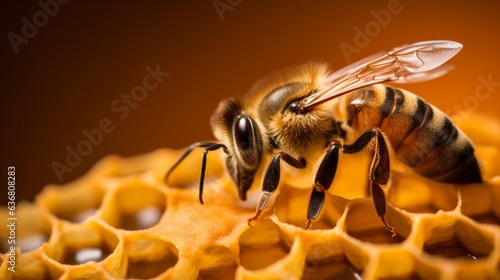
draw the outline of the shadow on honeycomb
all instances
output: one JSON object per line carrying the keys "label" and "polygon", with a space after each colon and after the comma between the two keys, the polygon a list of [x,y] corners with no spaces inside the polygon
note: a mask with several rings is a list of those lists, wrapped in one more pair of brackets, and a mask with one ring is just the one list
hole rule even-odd
{"label": "shadow on honeycomb", "polygon": [[[283,185],[275,197],[274,203],[253,227],[247,226],[247,219],[254,214],[254,210],[240,207],[234,188],[224,172],[217,154],[210,155],[203,205],[198,202],[198,182],[201,157],[194,152],[172,177],[168,187],[163,181],[165,172],[180,155],[179,151],[161,150],[130,158],[111,156],[104,159],[79,180],[61,186],[47,186],[33,204],[21,203],[17,210],[16,254],[15,272],[9,271],[8,228],[0,227],[0,247],[3,254],[0,260],[0,279],[7,279],[291,279],[500,279],[500,123],[482,116],[473,116],[459,124],[475,143],[486,183],[459,187],[434,183],[418,177],[403,167],[394,166],[391,186],[385,189],[389,203],[387,219],[398,231],[394,238],[383,227],[363,186],[359,188],[346,178],[359,178],[359,167],[342,165],[342,174],[326,195],[325,204],[321,217],[313,223],[313,230],[304,230],[306,209],[311,189],[298,189]],[[0,218],[5,221],[8,213],[2,208]]]}

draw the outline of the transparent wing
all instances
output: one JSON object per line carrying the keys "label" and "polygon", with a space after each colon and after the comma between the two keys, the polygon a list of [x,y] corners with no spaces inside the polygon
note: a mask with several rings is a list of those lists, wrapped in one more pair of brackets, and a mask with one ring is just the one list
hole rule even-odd
{"label": "transparent wing", "polygon": [[378,53],[347,66],[331,74],[327,78],[327,86],[323,89],[307,97],[301,101],[301,106],[305,110],[311,109],[320,104],[356,89],[370,85],[385,82],[407,83],[424,81],[436,78],[445,74],[452,70],[453,67],[441,65],[448,60],[461,50],[462,45],[456,42],[443,40],[437,40],[435,41],[424,41],[398,47],[391,50]]}

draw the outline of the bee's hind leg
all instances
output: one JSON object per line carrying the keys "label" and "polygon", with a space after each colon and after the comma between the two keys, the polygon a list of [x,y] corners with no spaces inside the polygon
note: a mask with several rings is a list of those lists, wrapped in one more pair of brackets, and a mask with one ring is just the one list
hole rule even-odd
{"label": "bee's hind leg", "polygon": [[248,225],[252,227],[252,222],[258,219],[264,208],[270,195],[276,190],[279,184],[281,168],[280,169],[281,160],[282,160],[294,167],[302,169],[306,167],[306,163],[304,159],[299,160],[284,152],[280,152],[275,155],[270,164],[266,172],[263,183],[262,189],[262,193],[257,207],[255,216],[249,219],[248,220]]}
{"label": "bee's hind leg", "polygon": [[314,186],[309,202],[307,216],[306,229],[310,229],[313,221],[318,217],[321,211],[324,202],[325,194],[324,192],[329,189],[332,183],[335,176],[338,164],[339,151],[341,144],[337,142],[332,142],[330,148],[324,157],[318,169],[315,177]]}
{"label": "bee's hind leg", "polygon": [[371,186],[371,193],[377,213],[386,229],[391,232],[392,237],[396,237],[396,232],[395,228],[388,224],[388,223],[385,218],[386,208],[386,202],[384,193],[380,186],[376,183],[374,182],[370,182]]}
{"label": "bee's hind leg", "polygon": [[370,141],[375,140],[374,150],[372,162],[370,168],[370,175],[369,179],[370,193],[374,202],[376,211],[386,229],[391,232],[392,236],[396,236],[396,232],[395,228],[388,224],[385,218],[386,210],[386,201],[384,193],[380,186],[387,184],[390,172],[390,168],[389,151],[384,137],[379,129],[375,128],[364,133],[351,145],[342,147],[345,153],[354,153],[358,152],[366,146]]}

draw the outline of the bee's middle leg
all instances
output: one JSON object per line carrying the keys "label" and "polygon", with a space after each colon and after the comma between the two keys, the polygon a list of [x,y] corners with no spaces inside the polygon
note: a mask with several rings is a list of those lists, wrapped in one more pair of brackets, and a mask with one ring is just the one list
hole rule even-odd
{"label": "bee's middle leg", "polygon": [[332,142],[330,148],[325,155],[318,169],[315,177],[314,186],[309,202],[307,216],[306,229],[311,229],[312,221],[318,217],[321,211],[324,202],[325,194],[324,192],[329,189],[332,183],[335,176],[338,164],[339,151],[341,144],[337,142]]}
{"label": "bee's middle leg", "polygon": [[281,170],[280,165],[282,160],[294,167],[302,169],[306,167],[306,163],[304,159],[296,159],[292,156],[284,152],[280,152],[275,155],[270,164],[266,172],[263,183],[262,190],[262,194],[259,200],[255,216],[249,219],[248,220],[248,225],[252,227],[251,222],[257,220],[262,212],[269,197],[277,188],[279,184]]}

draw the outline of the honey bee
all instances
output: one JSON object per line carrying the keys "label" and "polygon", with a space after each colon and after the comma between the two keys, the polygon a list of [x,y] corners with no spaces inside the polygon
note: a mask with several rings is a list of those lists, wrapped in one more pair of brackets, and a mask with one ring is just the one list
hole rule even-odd
{"label": "honey bee", "polygon": [[381,82],[403,83],[418,82],[433,79],[449,72],[450,68],[442,64],[459,52],[463,45],[453,41],[438,40],[413,43],[375,54],[332,73],[325,64],[310,63],[284,73],[273,76],[258,83],[244,99],[230,98],[221,102],[211,118],[211,125],[218,142],[199,142],[191,145],[166,174],[166,178],[192,150],[198,147],[204,147],[199,190],[199,200],[203,204],[203,186],[208,152],[222,149],[225,155],[225,166],[236,187],[241,200],[246,200],[248,190],[253,186],[262,185],[262,191],[256,207],[256,215],[248,220],[249,225],[259,217],[271,195],[279,186],[282,171],[290,174],[287,184],[305,184],[301,178],[306,179],[312,190],[308,207],[306,229],[310,228],[313,220],[317,219],[323,206],[325,194],[332,184],[337,170],[339,158],[367,150],[372,157],[368,177],[368,187],[377,213],[385,227],[394,236],[396,231],[385,219],[386,201],[382,186],[388,184],[390,173],[390,155],[423,177],[440,182],[454,184],[480,183],[482,179],[473,146],[465,134],[459,130],[443,112],[412,93],[386,85]]}

